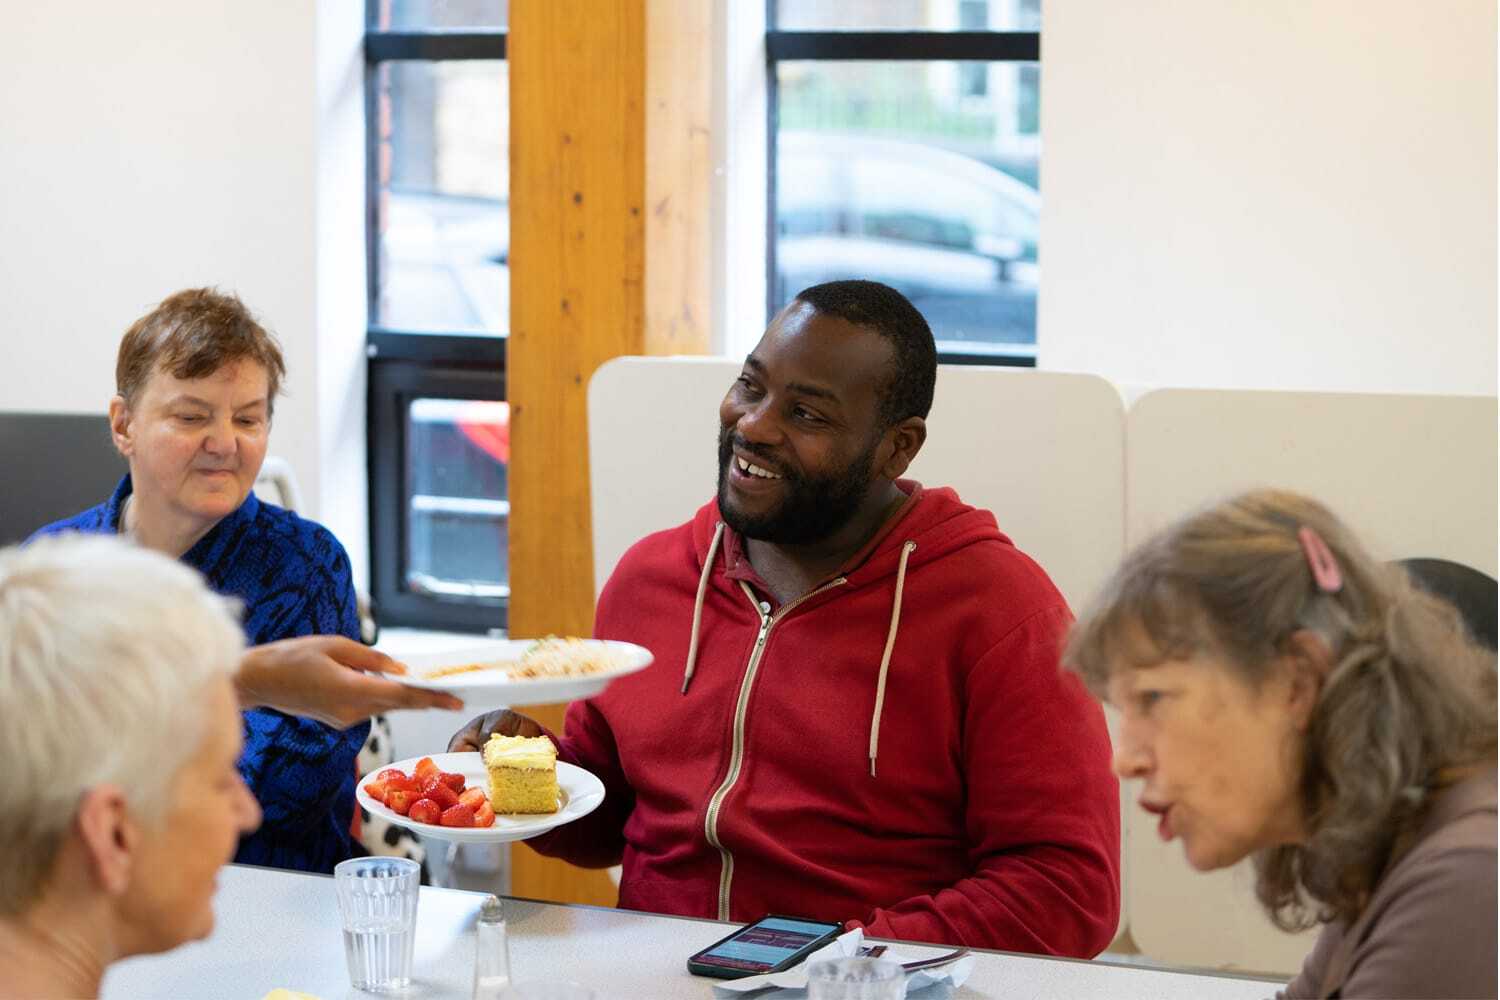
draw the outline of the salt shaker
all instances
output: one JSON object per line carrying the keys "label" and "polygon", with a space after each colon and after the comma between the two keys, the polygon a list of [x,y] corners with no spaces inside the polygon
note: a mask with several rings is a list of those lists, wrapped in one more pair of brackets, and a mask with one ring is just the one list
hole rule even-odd
{"label": "salt shaker", "polygon": [[510,984],[510,967],[506,921],[499,899],[490,894],[482,903],[476,927],[476,943],[473,1000],[497,1000]]}

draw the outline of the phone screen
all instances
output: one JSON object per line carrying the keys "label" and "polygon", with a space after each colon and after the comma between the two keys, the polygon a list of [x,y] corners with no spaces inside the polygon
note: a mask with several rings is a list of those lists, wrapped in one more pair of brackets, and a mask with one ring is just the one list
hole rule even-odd
{"label": "phone screen", "polygon": [[744,928],[731,937],[713,946],[695,957],[697,961],[750,973],[766,972],[840,925],[778,917],[768,917]]}

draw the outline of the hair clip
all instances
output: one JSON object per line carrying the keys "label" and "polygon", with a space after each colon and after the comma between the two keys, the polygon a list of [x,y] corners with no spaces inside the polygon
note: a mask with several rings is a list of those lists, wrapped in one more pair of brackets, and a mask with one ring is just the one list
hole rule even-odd
{"label": "hair clip", "polygon": [[1298,537],[1306,559],[1316,584],[1321,591],[1332,594],[1341,590],[1343,584],[1342,575],[1338,564],[1326,543],[1315,530],[1307,526],[1302,526],[1298,532]]}

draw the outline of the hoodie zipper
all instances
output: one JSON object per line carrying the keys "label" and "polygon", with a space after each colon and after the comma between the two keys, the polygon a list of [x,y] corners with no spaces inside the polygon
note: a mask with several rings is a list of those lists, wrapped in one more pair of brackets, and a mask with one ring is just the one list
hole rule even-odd
{"label": "hoodie zipper", "polygon": [[718,896],[718,920],[730,921],[730,890],[733,876],[734,860],[732,853],[720,842],[718,835],[718,820],[724,800],[737,782],[743,764],[745,724],[749,698],[768,637],[773,626],[801,603],[828,590],[846,583],[848,578],[838,577],[785,605],[773,615],[769,614],[769,604],[758,600],[749,586],[741,580],[740,585],[760,617],[760,627],[741,684],[736,704],[733,729],[731,761],[725,778],[710,800],[705,819],[705,838],[721,854],[721,871]]}

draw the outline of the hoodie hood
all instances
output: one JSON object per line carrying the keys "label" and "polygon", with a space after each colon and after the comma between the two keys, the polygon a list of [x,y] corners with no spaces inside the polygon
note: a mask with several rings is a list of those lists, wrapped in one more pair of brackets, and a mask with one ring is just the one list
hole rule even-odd
{"label": "hoodie hood", "polygon": [[[999,529],[993,513],[965,504],[951,487],[928,489],[916,481],[901,479],[896,485],[910,497],[892,521],[882,526],[870,544],[854,556],[839,575],[851,589],[880,583],[896,575],[907,542],[917,544],[906,561],[909,571],[968,545],[984,541],[1011,541]],[[744,540],[726,527],[716,545],[715,539],[723,520],[715,500],[711,500],[698,510],[692,522],[692,538],[698,566],[701,570],[713,549],[723,571],[730,571],[745,555]]]}
{"label": "hoodie hood", "polygon": [[[907,572],[959,549],[983,541],[1009,541],[999,530],[992,513],[964,504],[950,487],[927,491],[916,481],[899,480],[897,486],[909,496],[896,515],[838,573],[805,596],[811,596],[836,587],[852,589],[886,584],[893,577],[890,621],[877,675],[869,734],[869,771],[876,778],[880,728],[891,657],[900,628],[902,603]],[[704,599],[716,575],[732,576],[752,604],[757,603],[754,592],[738,570],[747,557],[742,538],[727,528],[714,501],[707,503],[693,519],[692,536],[700,572],[681,693],[687,696],[696,667]],[[763,607],[760,613],[769,619]]]}

